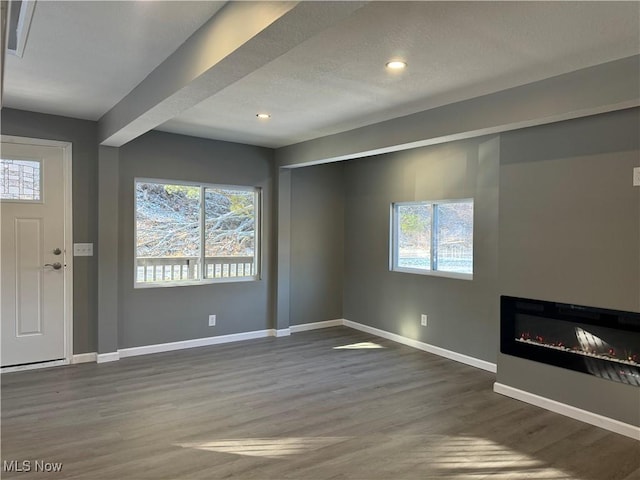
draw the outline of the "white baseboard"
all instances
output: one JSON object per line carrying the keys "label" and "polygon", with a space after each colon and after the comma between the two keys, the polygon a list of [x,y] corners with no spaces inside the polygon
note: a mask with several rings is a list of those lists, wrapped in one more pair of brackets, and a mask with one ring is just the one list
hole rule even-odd
{"label": "white baseboard", "polygon": [[365,325],[347,320],[343,320],[343,325],[348,327],[368,333],[399,343],[437,355],[474,367],[494,373],[498,370],[496,364],[465,355],[439,347],[398,335],[393,333]]}
{"label": "white baseboard", "polygon": [[273,333],[272,336],[279,337],[290,336],[291,334],[291,330],[290,328],[287,328],[283,329],[272,330]]}
{"label": "white baseboard", "polygon": [[[93,362],[104,363],[117,361],[121,358],[158,353],[227,343],[267,337],[284,337],[295,333],[312,330],[340,326],[345,326],[431,353],[478,368],[495,373],[496,365],[488,362],[389,332],[345,319],[330,320],[290,326],[284,329],[270,329],[180,341],[119,349],[118,351],[99,354],[93,352],[74,355],[71,363]],[[44,365],[40,365],[2,368],[2,372],[26,370],[66,364],[63,360],[59,362],[49,362]]]}
{"label": "white baseboard", "polygon": [[95,352],[88,352],[90,353],[75,354],[73,355],[71,363],[74,364],[84,363],[91,362],[96,362],[97,360],[97,353]]}
{"label": "white baseboard", "polygon": [[97,363],[105,363],[109,362],[118,361],[120,358],[119,350],[115,352],[104,353],[102,354],[98,353],[96,359]]}
{"label": "white baseboard", "polygon": [[208,337],[174,342],[119,349],[120,358],[158,353],[191,348],[214,345],[267,337],[272,336],[276,336],[276,330],[272,329],[267,330],[253,331],[212,337]]}
{"label": "white baseboard", "polygon": [[268,329],[266,330],[252,331],[218,336],[193,339],[159,344],[154,344],[120,349],[116,352],[97,355],[97,362],[100,363],[114,361],[124,358],[172,351],[228,343],[242,341],[273,336],[278,337],[291,335],[289,329]]}
{"label": "white baseboard", "polygon": [[296,325],[291,325],[289,328],[291,333],[295,333],[305,331],[338,326],[343,326],[345,321],[344,319],[336,319],[334,320],[322,321],[318,322]]}
{"label": "white baseboard", "polygon": [[[71,364],[96,361],[98,363],[106,363],[129,357],[186,349],[268,337],[284,337],[295,333],[312,330],[340,326],[345,326],[431,353],[478,368],[495,373],[496,365],[488,362],[389,332],[345,319],[330,320],[290,326],[284,329],[271,329],[247,332],[173,342],[125,348],[112,352],[97,354],[93,352],[74,355]],[[49,366],[54,366],[54,363],[50,362],[42,366],[9,367],[3,368],[2,372],[16,371]],[[61,361],[55,365],[67,364]]]}
{"label": "white baseboard", "polygon": [[495,382],[493,390],[495,392],[545,409],[598,427],[629,437],[636,440],[640,441],[640,427],[632,425],[566,404],[544,397],[533,394],[519,389]]}
{"label": "white baseboard", "polygon": [[494,373],[496,373],[497,369],[496,364],[462,354],[439,347],[405,337],[389,332],[345,319],[331,320],[290,326],[291,333],[296,333],[311,330],[339,326],[344,326],[358,330],[399,343],[431,353],[478,368]]}

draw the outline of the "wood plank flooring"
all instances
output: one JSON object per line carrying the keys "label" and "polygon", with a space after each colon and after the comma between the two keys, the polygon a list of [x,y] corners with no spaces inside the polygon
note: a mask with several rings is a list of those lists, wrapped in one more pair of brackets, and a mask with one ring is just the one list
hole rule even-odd
{"label": "wood plank flooring", "polygon": [[[2,375],[2,461],[31,460],[31,472],[3,472],[2,478],[109,479],[375,479],[618,480],[640,479],[640,442],[492,393],[492,374],[343,327],[338,327],[272,338],[125,359],[108,364],[86,364]],[[35,460],[63,463],[61,473],[35,472]],[[345,346],[374,347],[383,348],[336,348]]]}

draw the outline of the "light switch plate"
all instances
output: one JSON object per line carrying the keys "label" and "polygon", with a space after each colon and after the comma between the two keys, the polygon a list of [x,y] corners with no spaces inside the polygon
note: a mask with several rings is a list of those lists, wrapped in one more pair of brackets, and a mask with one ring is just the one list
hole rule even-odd
{"label": "light switch plate", "polygon": [[633,171],[633,186],[640,186],[640,167],[635,167]]}
{"label": "light switch plate", "polygon": [[93,256],[93,243],[74,243],[74,257],[77,256]]}

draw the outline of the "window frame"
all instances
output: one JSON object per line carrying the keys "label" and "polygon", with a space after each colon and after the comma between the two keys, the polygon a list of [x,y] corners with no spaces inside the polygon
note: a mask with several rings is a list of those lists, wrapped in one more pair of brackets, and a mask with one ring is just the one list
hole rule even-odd
{"label": "window frame", "polygon": [[[133,177],[133,226],[134,230],[133,241],[133,279],[134,289],[174,287],[205,285],[220,283],[237,283],[258,281],[262,280],[262,236],[263,232],[262,211],[262,188],[257,186],[222,184],[141,177]],[[137,282],[137,246],[138,242],[137,215],[138,204],[137,200],[136,189],[138,183],[151,183],[163,185],[171,185],[200,187],[200,209],[199,213],[200,231],[200,246],[199,279],[173,281]],[[255,215],[254,224],[255,238],[254,261],[254,274],[250,276],[236,277],[204,278],[206,252],[205,245],[205,192],[206,188],[223,189],[229,189],[254,193]]]}
{"label": "window frame", "polygon": [[[393,272],[407,273],[465,280],[473,280],[474,268],[472,262],[472,273],[456,272],[437,270],[438,244],[438,205],[457,203],[471,203],[474,208],[474,224],[475,222],[475,202],[473,198],[461,198],[459,199],[430,200],[397,202],[392,202],[390,208],[390,231],[389,254],[389,270]],[[399,229],[398,220],[399,222],[398,207],[403,206],[430,206],[432,215],[431,219],[430,256],[430,270],[417,268],[405,267],[398,266],[399,246],[398,237]],[[475,251],[475,242],[472,236],[472,251]],[[475,237],[475,228],[473,228],[473,234]]]}

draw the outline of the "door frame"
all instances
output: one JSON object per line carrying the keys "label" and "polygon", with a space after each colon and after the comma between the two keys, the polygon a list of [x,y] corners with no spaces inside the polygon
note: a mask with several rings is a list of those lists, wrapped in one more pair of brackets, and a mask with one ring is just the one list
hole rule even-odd
{"label": "door frame", "polygon": [[60,365],[65,365],[73,363],[73,232],[72,209],[72,143],[70,142],[24,137],[8,135],[0,135],[0,142],[21,144],[25,145],[58,147],[62,148],[63,156],[63,173],[64,247],[65,257],[63,305],[64,309],[64,361],[58,361],[37,363],[23,366],[2,368],[2,372],[25,370]]}

